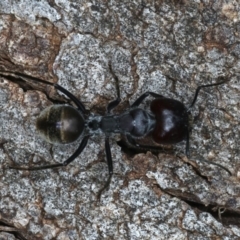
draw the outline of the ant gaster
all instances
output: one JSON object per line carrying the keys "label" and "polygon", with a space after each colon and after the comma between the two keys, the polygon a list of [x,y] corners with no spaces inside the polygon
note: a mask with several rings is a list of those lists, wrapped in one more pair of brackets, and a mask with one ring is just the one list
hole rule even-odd
{"label": "ant gaster", "polygon": [[[186,154],[189,158],[189,134],[190,130],[189,121],[189,114],[197,99],[199,91],[204,88],[220,85],[226,83],[226,81],[205,85],[198,86],[196,90],[194,98],[189,108],[187,108],[180,101],[168,98],[153,92],[145,92],[125,111],[118,115],[110,113],[121,101],[118,80],[117,76],[113,72],[109,63],[110,70],[116,81],[117,89],[117,98],[108,104],[107,109],[107,114],[104,116],[97,116],[90,114],[81,101],[60,85],[43,80],[31,77],[27,77],[34,81],[52,86],[56,89],[65,94],[68,98],[74,102],[77,108],[67,105],[53,105],[42,111],[36,122],[36,127],[45,140],[51,143],[58,144],[66,144],[74,142],[81,137],[82,139],[78,148],[69,158],[62,163],[31,167],[10,166],[11,169],[26,170],[39,170],[65,166],[72,162],[75,158],[79,156],[86,146],[89,138],[95,134],[105,134],[105,147],[109,176],[105,184],[100,190],[97,197],[100,198],[102,192],[109,186],[113,173],[113,166],[109,138],[112,133],[119,133],[125,135],[127,141],[129,145],[135,148],[146,149],[154,151],[161,149],[156,146],[141,145],[135,141],[150,135],[155,142],[159,144],[176,144],[186,139]],[[138,106],[149,96],[154,98],[150,105],[150,110],[144,110]],[[218,166],[224,169],[231,175],[230,171],[219,164],[204,160],[204,161]]]}

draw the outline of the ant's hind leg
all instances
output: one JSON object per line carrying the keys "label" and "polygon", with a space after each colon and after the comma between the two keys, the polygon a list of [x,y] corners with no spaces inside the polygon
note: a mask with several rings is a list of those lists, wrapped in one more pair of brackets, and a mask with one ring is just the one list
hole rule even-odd
{"label": "ant's hind leg", "polygon": [[52,86],[56,89],[63,93],[71,100],[75,103],[80,111],[84,114],[88,114],[88,112],[85,108],[85,107],[81,101],[71,93],[67,90],[61,86],[55,83],[49,82],[42,79],[41,79],[34,77],[21,73],[17,73],[16,76],[21,78],[22,80],[27,81],[31,81],[48,85]]}
{"label": "ant's hind leg", "polygon": [[51,83],[44,80],[38,79],[38,83],[39,82],[53,86],[53,87],[63,93],[71,100],[75,103],[80,111],[84,114],[88,114],[88,112],[83,104],[80,100],[67,90],[61,86],[57,84]]}
{"label": "ant's hind leg", "polygon": [[14,166],[10,166],[7,168],[11,169],[24,170],[33,171],[38,170],[49,169],[58,167],[62,167],[66,166],[72,162],[77,157],[78,157],[85,148],[87,144],[89,137],[90,136],[85,136],[82,140],[79,146],[75,152],[65,161],[62,163],[53,164],[40,166],[32,167],[28,167]]}

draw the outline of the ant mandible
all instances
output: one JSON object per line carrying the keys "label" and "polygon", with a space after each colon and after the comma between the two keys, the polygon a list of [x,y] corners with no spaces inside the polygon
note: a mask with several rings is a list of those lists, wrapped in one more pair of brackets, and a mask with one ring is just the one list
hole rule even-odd
{"label": "ant mandible", "polygon": [[[190,111],[196,102],[200,89],[220,85],[228,81],[223,81],[212,84],[198,86],[195,92],[195,95],[189,108],[186,108],[184,104],[177,100],[165,97],[159,94],[149,91],[144,93],[126,110],[122,113],[117,115],[110,112],[121,102],[118,80],[117,76],[113,73],[111,65],[109,64],[110,70],[117,84],[117,98],[108,104],[107,109],[107,114],[104,116],[99,116],[91,115],[82,102],[71,93],[64,88],[57,84],[28,76],[28,78],[34,81],[52,86],[56,89],[65,94],[68,98],[74,102],[77,108],[67,105],[52,105],[43,110],[37,120],[36,127],[40,134],[47,142],[55,144],[66,144],[71,143],[82,137],[80,144],[76,151],[66,160],[62,163],[31,167],[9,166],[10,169],[27,170],[40,170],[66,166],[79,156],[86,146],[90,137],[99,134],[105,134],[105,147],[109,176],[105,184],[100,190],[97,197],[100,198],[101,194],[110,184],[113,173],[113,168],[111,152],[109,141],[109,137],[114,133],[119,133],[125,135],[128,144],[135,148],[146,149],[154,151],[161,149],[156,146],[143,145],[136,142],[136,139],[141,139],[147,136],[151,135],[153,140],[159,144],[176,144],[186,139],[186,154],[189,158],[189,134],[190,130],[189,121],[189,117]],[[149,96],[154,98],[150,105],[150,111],[144,110],[138,106]],[[218,166],[225,170],[231,175],[230,171],[219,164],[204,160],[204,161]]]}

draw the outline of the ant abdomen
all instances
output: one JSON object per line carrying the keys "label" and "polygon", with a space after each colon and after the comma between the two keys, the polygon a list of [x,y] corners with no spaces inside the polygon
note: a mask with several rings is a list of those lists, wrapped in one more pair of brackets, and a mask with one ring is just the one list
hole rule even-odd
{"label": "ant abdomen", "polygon": [[64,144],[73,142],[77,140],[81,135],[84,129],[84,119],[80,112],[75,108],[71,106],[67,105],[52,105],[42,111],[36,122],[36,127],[40,134],[47,142],[57,144]]}
{"label": "ant abdomen", "polygon": [[155,142],[161,144],[175,144],[180,142],[186,139],[189,131],[188,120],[188,114],[187,110],[184,105],[180,102],[176,100],[167,98],[157,98],[152,101],[150,108],[154,114],[156,119],[156,124],[154,129],[152,133],[152,137]]}

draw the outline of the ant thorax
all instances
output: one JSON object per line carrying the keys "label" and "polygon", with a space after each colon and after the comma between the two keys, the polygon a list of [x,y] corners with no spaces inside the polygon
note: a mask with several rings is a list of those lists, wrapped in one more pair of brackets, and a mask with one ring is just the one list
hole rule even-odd
{"label": "ant thorax", "polygon": [[117,115],[113,114],[104,116],[97,116],[91,115],[86,121],[86,127],[87,134],[95,135],[100,134],[104,134],[108,136],[118,133],[131,135],[134,138],[141,138],[149,134],[154,128],[156,124],[156,120],[154,116],[149,112],[140,108],[130,109],[125,111],[121,114]]}

